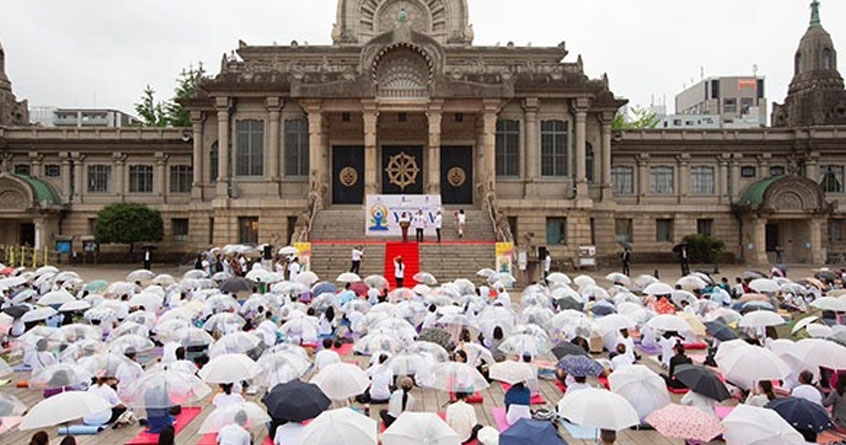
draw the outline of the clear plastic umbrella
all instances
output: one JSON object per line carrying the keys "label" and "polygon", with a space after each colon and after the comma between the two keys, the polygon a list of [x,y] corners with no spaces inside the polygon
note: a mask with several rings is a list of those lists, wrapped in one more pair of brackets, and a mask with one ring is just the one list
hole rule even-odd
{"label": "clear plastic umbrella", "polygon": [[474,367],[466,363],[454,362],[446,362],[435,365],[432,370],[434,378],[431,383],[431,387],[438,390],[450,392],[461,392],[472,393],[486,388],[490,385],[481,373]]}
{"label": "clear plastic umbrella", "polygon": [[124,354],[127,348],[131,348],[138,352],[148,351],[154,348],[155,344],[148,338],[133,334],[128,334],[119,337],[109,343],[109,351],[119,354]]}
{"label": "clear plastic umbrella", "polygon": [[461,439],[455,431],[442,419],[436,413],[416,412],[405,411],[382,433],[382,445],[416,445],[421,443],[431,445],[457,445],[461,443]]}
{"label": "clear plastic umbrella", "polygon": [[395,335],[379,333],[370,333],[362,337],[354,343],[353,349],[356,353],[364,355],[371,355],[380,352],[396,352],[403,349],[408,345],[409,341]]}
{"label": "clear plastic umbrella", "polygon": [[57,311],[51,307],[41,307],[29,311],[24,314],[20,319],[25,323],[37,321],[44,320],[51,317],[57,313]]}
{"label": "clear plastic umbrella", "polygon": [[426,285],[431,286],[436,286],[438,283],[437,279],[431,273],[425,272],[418,272],[413,276],[413,280]]}
{"label": "clear plastic umbrella", "polygon": [[654,411],[671,403],[671,399],[663,378],[644,365],[627,365],[617,369],[608,377],[611,391],[622,396],[633,406],[641,421]]}
{"label": "clear plastic umbrella", "polygon": [[94,375],[84,368],[71,363],[58,363],[49,366],[33,374],[29,380],[29,387],[35,389],[61,388],[73,386],[89,382]]}
{"label": "clear plastic umbrella", "polygon": [[242,331],[238,331],[225,335],[216,341],[209,349],[209,356],[214,357],[225,354],[242,353],[248,352],[257,347],[261,343],[261,338],[252,333]]}
{"label": "clear plastic umbrella", "polygon": [[101,354],[85,357],[79,360],[78,365],[82,367],[92,375],[111,377],[115,377],[120,366],[124,364],[128,364],[131,361],[124,355],[107,352]]}
{"label": "clear plastic umbrella", "polygon": [[151,280],[155,277],[154,273],[148,270],[144,269],[141,269],[133,271],[126,276],[126,281],[134,283],[137,282],[147,282]]}
{"label": "clear plastic umbrella", "polygon": [[234,313],[225,312],[212,315],[204,324],[202,328],[209,332],[226,332],[230,330],[238,330],[246,324],[246,321],[238,315]]}
{"label": "clear plastic umbrella", "polygon": [[304,429],[300,443],[312,445],[377,445],[377,422],[355,411],[346,408],[342,408],[323,412]]}
{"label": "clear plastic umbrella", "polygon": [[26,404],[25,404],[16,397],[10,394],[4,392],[0,392],[0,417],[19,416],[23,414],[28,408]]}
{"label": "clear plastic umbrella", "polygon": [[303,376],[310,368],[311,364],[307,359],[296,353],[291,351],[281,351],[262,355],[257,362],[262,371],[256,378],[256,383],[267,388],[272,388],[278,384],[285,383]]}
{"label": "clear plastic umbrella", "polygon": [[162,369],[158,369],[145,372],[142,376],[122,389],[120,393],[121,400],[127,405],[134,408],[165,409],[175,405],[186,405],[197,402],[211,393],[211,388],[192,373],[178,370],[169,370],[166,366]]}
{"label": "clear plastic umbrella", "polygon": [[370,385],[370,380],[361,368],[356,365],[342,362],[328,365],[322,369],[312,378],[311,383],[316,384],[331,400],[345,400],[351,397],[362,394]]}
{"label": "clear plastic umbrella", "polygon": [[242,412],[248,422],[244,428],[248,428],[252,425],[260,425],[271,422],[271,418],[265,409],[253,402],[246,402],[218,408],[211,412],[199,427],[198,434],[209,434],[216,433],[225,426],[236,423],[236,417]]}
{"label": "clear plastic umbrella", "polygon": [[76,300],[76,298],[66,290],[62,289],[61,290],[53,291],[46,294],[39,298],[37,302],[39,305],[46,306],[61,305],[66,303],[71,302]]}
{"label": "clear plastic umbrella", "polygon": [[207,383],[231,383],[250,380],[261,372],[261,368],[250,358],[244,354],[234,353],[217,355],[213,358],[198,372],[198,376]]}
{"label": "clear plastic umbrella", "polygon": [[102,341],[102,332],[99,328],[89,325],[75,323],[60,327],[47,338],[51,340],[57,341],[61,343],[72,343],[83,340],[91,340]]}
{"label": "clear plastic umbrella", "polygon": [[108,402],[102,396],[92,393],[76,391],[61,393],[41,401],[28,412],[18,427],[21,431],[45,428],[67,423],[79,419],[88,415],[110,409]]}
{"label": "clear plastic umbrella", "polygon": [[214,338],[209,333],[202,329],[188,325],[187,324],[185,327],[176,329],[165,335],[168,340],[179,343],[183,346],[187,347],[191,347],[209,345],[215,342]]}
{"label": "clear plastic umbrella", "polygon": [[135,322],[131,321],[124,321],[116,328],[111,331],[109,335],[109,339],[115,339],[121,336],[130,334],[145,337],[149,337],[149,328],[145,325],[139,324]]}
{"label": "clear plastic umbrella", "polygon": [[566,394],[558,404],[558,411],[561,416],[578,425],[616,431],[638,425],[640,421],[638,414],[629,402],[622,396],[609,391],[592,388],[588,388]]}

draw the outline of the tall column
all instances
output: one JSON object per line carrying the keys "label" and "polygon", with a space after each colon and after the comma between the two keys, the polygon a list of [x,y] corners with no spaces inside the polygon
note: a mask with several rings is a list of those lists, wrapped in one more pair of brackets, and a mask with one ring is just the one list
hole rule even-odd
{"label": "tall column", "polygon": [[326,194],[328,190],[328,157],[326,153],[324,137],[324,121],[322,113],[322,103],[319,101],[315,101],[306,104],[305,109],[308,116],[309,131],[310,175],[310,190],[317,192],[323,202]]}
{"label": "tall column", "polygon": [[362,101],[362,110],[364,133],[364,185],[365,195],[371,195],[378,194],[378,161],[377,150],[378,118],[379,114],[375,101]]}
{"label": "tall column", "polygon": [[689,165],[690,157],[690,153],[684,153],[676,157],[678,167],[674,175],[674,181],[677,183],[676,192],[677,201],[680,203],[690,195],[690,169]]}
{"label": "tall column", "polygon": [[761,265],[768,264],[768,260],[766,250],[766,229],[767,219],[761,218],[756,218],[752,220],[753,228],[753,250],[750,254],[752,263]]}
{"label": "tall column", "polygon": [[495,192],[496,176],[496,162],[495,158],[496,140],[496,126],[500,102],[498,101],[485,101],[482,126],[482,149],[483,157],[482,161],[483,169],[481,176],[483,178],[484,190],[487,192]]}
{"label": "tall column", "polygon": [[576,199],[589,199],[589,193],[586,172],[586,129],[587,109],[589,105],[588,99],[581,98],[574,100],[573,111],[575,115],[575,158],[576,166],[575,170],[576,190]]}
{"label": "tall column", "polygon": [[71,180],[71,157],[64,153],[60,154],[61,182],[61,194],[63,203],[69,203],[72,201],[73,195],[72,191],[73,187]]}
{"label": "tall column", "polygon": [[640,204],[645,200],[649,190],[649,178],[650,174],[649,169],[649,153],[640,153],[636,158],[638,167],[637,178],[637,202]]}
{"label": "tall column", "polygon": [[[818,163],[820,155],[819,152],[811,152],[805,161],[805,169],[804,176],[812,180],[812,181],[819,182],[821,178],[819,174],[819,165]],[[801,174],[801,172],[797,172],[797,174]],[[787,173],[790,174],[789,170]]]}
{"label": "tall column", "polygon": [[610,112],[603,112],[601,118],[601,183],[601,201],[608,201],[613,199],[613,190],[611,182],[611,171],[612,167],[611,150],[611,132],[614,113]]}
{"label": "tall column", "polygon": [[441,191],[441,182],[440,173],[441,163],[440,158],[441,152],[442,113],[442,101],[436,101],[431,104],[427,112],[429,136],[428,141],[428,154],[427,158],[428,168],[428,178],[427,193],[435,195],[439,195]]}
{"label": "tall column", "polygon": [[229,198],[229,158],[230,154],[229,133],[229,99],[224,97],[218,97],[216,101],[218,125],[218,167],[217,190],[216,194],[218,198]]}
{"label": "tall column", "polygon": [[203,199],[203,176],[205,160],[205,153],[203,147],[203,125],[205,114],[201,112],[195,111],[191,112],[193,151],[193,163],[192,170],[193,174],[192,195],[194,199]]}
{"label": "tall column", "polygon": [[772,153],[765,153],[758,156],[758,163],[759,167],[758,178],[766,178],[770,177],[770,161],[772,158]]}
{"label": "tall column", "polygon": [[821,264],[825,262],[822,246],[823,240],[823,232],[822,232],[826,218],[817,216],[811,219],[810,224],[810,234],[811,256],[811,262],[815,264]]}
{"label": "tall column", "polygon": [[74,187],[73,185],[74,193],[73,201],[77,203],[82,203],[84,192],[85,194],[84,186],[86,182],[84,179],[85,172],[84,160],[87,155],[76,152],[72,154],[74,162],[73,164],[74,176]]}
{"label": "tall column", "polygon": [[36,251],[42,248],[44,240],[44,230],[45,226],[43,218],[35,218],[33,219],[35,235],[34,236],[34,246],[33,246]]}
{"label": "tall column", "polygon": [[124,202],[126,190],[125,191],[124,178],[126,177],[125,168],[125,162],[128,156],[125,153],[115,152],[112,157],[113,159],[114,177],[114,189],[113,191],[115,196],[119,202]]}
{"label": "tall column", "polygon": [[167,196],[169,191],[167,188],[168,178],[167,165],[167,161],[169,158],[169,154],[162,152],[157,152],[154,157],[155,159],[154,184],[154,193],[161,198],[163,203],[167,203]]}
{"label": "tall column", "polygon": [[537,115],[539,106],[539,102],[537,98],[527,98],[523,103],[525,127],[525,143],[524,147],[525,171],[525,177],[527,182],[532,183],[537,181],[539,176],[539,159],[540,145],[538,141],[538,124]]}
{"label": "tall column", "polygon": [[717,157],[718,162],[717,179],[717,184],[718,203],[723,204],[728,204],[728,176],[729,154],[725,153]]}
{"label": "tall column", "polygon": [[268,142],[265,146],[265,161],[267,168],[265,175],[272,182],[279,182],[280,178],[280,173],[279,164],[281,148],[280,137],[280,111],[283,104],[283,100],[277,97],[268,97],[265,104],[268,112],[268,119],[269,135]]}
{"label": "tall column", "polygon": [[34,152],[29,152],[30,162],[30,176],[37,178],[42,178],[43,174],[42,163],[44,155],[40,153]]}
{"label": "tall column", "polygon": [[741,170],[740,164],[743,158],[743,155],[739,153],[730,154],[730,187],[727,187],[727,191],[729,196],[729,203],[733,203],[735,199],[742,191],[740,185],[741,174],[740,170]]}

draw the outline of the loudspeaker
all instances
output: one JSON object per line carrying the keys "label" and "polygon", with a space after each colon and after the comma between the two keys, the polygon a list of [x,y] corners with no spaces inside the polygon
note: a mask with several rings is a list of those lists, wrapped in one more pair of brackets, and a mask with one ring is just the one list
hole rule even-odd
{"label": "loudspeaker", "polygon": [[273,257],[272,253],[273,247],[269,245],[265,245],[263,251],[263,259],[266,260],[271,260]]}
{"label": "loudspeaker", "polygon": [[546,258],[548,251],[546,246],[538,246],[538,258],[542,260]]}

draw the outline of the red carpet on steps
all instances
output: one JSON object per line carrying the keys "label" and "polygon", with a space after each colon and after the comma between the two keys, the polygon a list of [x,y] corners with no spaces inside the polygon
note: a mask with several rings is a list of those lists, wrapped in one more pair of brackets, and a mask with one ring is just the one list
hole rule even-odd
{"label": "red carpet on steps", "polygon": [[395,242],[386,243],[384,276],[388,279],[391,289],[396,288],[395,273],[393,261],[397,256],[401,256],[405,265],[404,280],[404,287],[411,288],[417,284],[412,277],[420,271],[419,266],[419,244],[411,242],[407,243]]}

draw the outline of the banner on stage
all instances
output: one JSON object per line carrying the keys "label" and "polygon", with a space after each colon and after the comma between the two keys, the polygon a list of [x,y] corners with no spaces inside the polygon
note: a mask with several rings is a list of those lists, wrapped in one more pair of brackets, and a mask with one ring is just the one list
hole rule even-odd
{"label": "banner on stage", "polygon": [[[425,222],[424,234],[428,237],[436,236],[435,227],[435,217],[441,209],[441,195],[368,195],[366,200],[365,227],[366,237],[397,237],[401,236],[399,221],[403,212],[407,213],[409,219],[413,220],[418,211],[422,211]],[[413,222],[409,230],[409,238],[414,239],[415,230]]]}
{"label": "banner on stage", "polygon": [[497,243],[495,251],[496,255],[496,272],[503,273],[513,274],[513,267],[514,247],[513,243],[507,242],[509,243]]}
{"label": "banner on stage", "polygon": [[293,247],[297,249],[299,252],[298,256],[300,264],[300,271],[311,271],[310,257],[311,259],[312,248],[311,243],[306,242],[304,243],[293,243]]}

